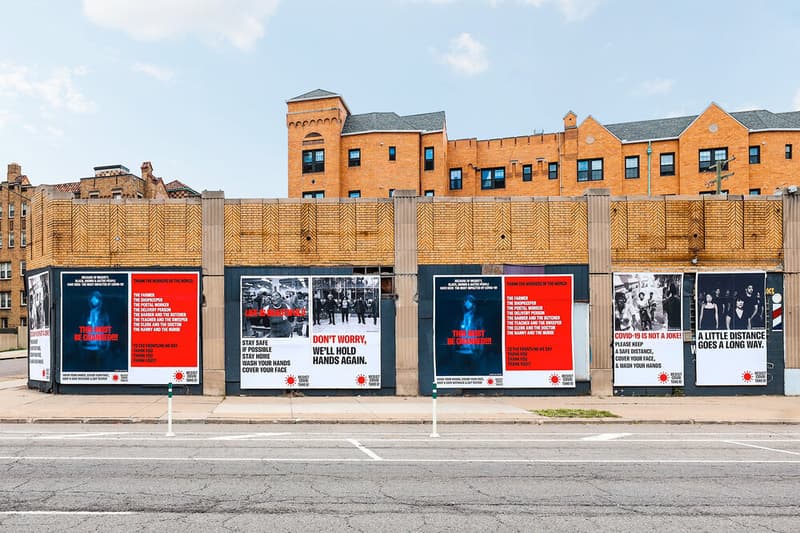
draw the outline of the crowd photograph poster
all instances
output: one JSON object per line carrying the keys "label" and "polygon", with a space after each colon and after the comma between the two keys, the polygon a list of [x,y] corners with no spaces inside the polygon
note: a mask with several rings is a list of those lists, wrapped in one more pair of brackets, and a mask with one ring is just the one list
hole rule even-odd
{"label": "crowd photograph poster", "polygon": [[49,381],[51,376],[51,355],[50,306],[50,277],[48,271],[33,275],[29,275],[27,279],[28,295],[28,321],[29,343],[28,358],[29,370],[28,375],[30,380],[39,381]]}
{"label": "crowd photograph poster", "polygon": [[696,319],[697,323],[696,354],[697,385],[767,385],[767,360],[765,306],[766,272],[730,272],[725,273],[697,273],[696,286]]}
{"label": "crowd photograph poster", "polygon": [[244,276],[240,278],[241,304],[240,368],[242,389],[374,389],[381,387],[380,334],[380,276]]}
{"label": "crowd photograph poster", "polygon": [[115,272],[62,272],[61,277],[61,383],[78,384],[199,384],[199,274],[195,272]]}
{"label": "crowd photograph poster", "polygon": [[682,314],[682,293],[683,275],[675,273],[613,273],[613,313],[614,317],[613,334],[614,362],[613,366],[614,386],[682,386],[684,381]]}
{"label": "crowd photograph poster", "polygon": [[437,385],[444,388],[498,388],[574,387],[574,369],[572,347],[572,324],[573,280],[571,275],[537,276],[434,276],[434,372]]}

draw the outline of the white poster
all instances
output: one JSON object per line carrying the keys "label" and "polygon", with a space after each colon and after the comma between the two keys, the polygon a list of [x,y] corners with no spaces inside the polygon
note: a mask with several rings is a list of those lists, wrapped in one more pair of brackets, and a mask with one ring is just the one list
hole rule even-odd
{"label": "white poster", "polygon": [[340,389],[381,388],[380,335],[380,276],[243,276],[240,281],[241,293],[241,389]]}
{"label": "white poster", "polygon": [[28,276],[28,317],[29,339],[28,359],[29,367],[29,379],[36,381],[49,381],[51,376],[51,348],[50,343],[51,339],[50,324],[50,279],[48,271],[34,275]]}
{"label": "white poster", "polygon": [[684,381],[682,318],[682,291],[683,275],[666,273],[614,273],[613,277],[614,293],[614,386],[682,386]]}
{"label": "white poster", "polygon": [[766,272],[732,272],[727,273],[698,273],[696,286],[697,302],[696,312],[697,320],[696,355],[697,385],[767,385],[767,358],[765,316],[765,298]]}

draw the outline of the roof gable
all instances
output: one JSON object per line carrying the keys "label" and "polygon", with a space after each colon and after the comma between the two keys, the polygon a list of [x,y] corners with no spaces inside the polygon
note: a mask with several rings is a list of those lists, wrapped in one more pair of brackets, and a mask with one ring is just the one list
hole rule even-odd
{"label": "roof gable", "polygon": [[288,100],[287,102],[301,101],[318,99],[334,97],[342,97],[339,94],[328,91],[321,89],[316,89],[300,95],[299,95]]}

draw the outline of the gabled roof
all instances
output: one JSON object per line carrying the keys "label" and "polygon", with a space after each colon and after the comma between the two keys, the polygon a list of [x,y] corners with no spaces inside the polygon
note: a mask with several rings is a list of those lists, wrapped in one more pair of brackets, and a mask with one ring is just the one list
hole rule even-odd
{"label": "gabled roof", "polygon": [[676,138],[698,117],[696,115],[689,116],[650,120],[604,125],[607,129],[623,142],[652,140],[655,139]]}
{"label": "gabled roof", "polygon": [[200,196],[200,193],[178,180],[174,180],[170,182],[165,184],[165,188],[167,192],[170,197],[174,197],[178,195],[178,193],[182,193],[188,196]]}
{"label": "gabled roof", "polygon": [[316,89],[309,92],[299,95],[288,100],[287,102],[291,102],[309,100],[319,99],[333,97],[341,97],[341,95],[328,91],[320,89]]}
{"label": "gabled roof", "polygon": [[[623,142],[633,142],[660,139],[677,138],[699,115],[688,116],[603,125]],[[750,131],[777,129],[800,129],[800,112],[773,113],[767,110],[748,110],[728,113]]]}
{"label": "gabled roof", "polygon": [[349,134],[373,131],[408,131],[427,132],[443,130],[445,125],[445,111],[438,112],[401,116],[393,112],[368,113],[348,116],[343,127],[342,134]]}

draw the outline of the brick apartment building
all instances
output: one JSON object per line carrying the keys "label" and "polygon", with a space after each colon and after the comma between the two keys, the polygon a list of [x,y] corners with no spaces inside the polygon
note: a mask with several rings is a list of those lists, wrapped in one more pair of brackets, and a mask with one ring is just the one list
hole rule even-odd
{"label": "brick apartment building", "polygon": [[32,185],[18,163],[9,163],[6,181],[0,183],[0,329],[27,326],[27,301],[24,277],[26,269],[27,249],[30,239],[28,209],[32,198],[38,188],[44,187],[70,193],[77,199],[117,199],[130,198],[157,199],[199,197],[199,193],[178,180],[165,183],[162,178],[154,176],[151,162],[144,162],[141,167],[142,177],[136,176],[122,165],[99,166],[94,168],[94,175],[77,181],[46,185]]}
{"label": "brick apartment building", "polygon": [[612,195],[648,195],[700,194],[716,192],[715,162],[731,161],[721,169],[723,174],[734,174],[721,182],[721,191],[733,194],[773,194],[799,182],[800,160],[794,156],[794,146],[800,147],[800,112],[775,113],[765,110],[727,112],[713,102],[699,115],[603,125],[590,115],[579,123],[572,110],[563,117],[563,131],[485,140],[473,138],[448,140],[444,111],[402,117],[392,112],[352,114],[341,95],[318,89],[287,100],[288,154],[288,197],[387,197],[396,189],[415,189],[419,195],[452,196],[576,196],[591,188],[610,188]]}

